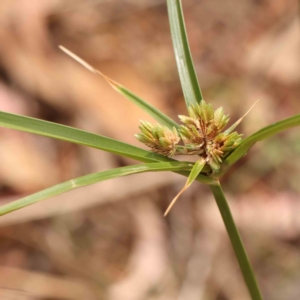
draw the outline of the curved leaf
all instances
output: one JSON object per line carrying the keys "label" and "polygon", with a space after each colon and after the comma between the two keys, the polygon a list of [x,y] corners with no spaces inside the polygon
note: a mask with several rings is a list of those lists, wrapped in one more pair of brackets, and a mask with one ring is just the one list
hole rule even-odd
{"label": "curved leaf", "polygon": [[[75,128],[51,122],[25,116],[17,115],[0,111],[0,126],[36,134],[48,137],[66,141],[91,147],[134,159],[143,162],[175,162],[176,160],[149,151],[106,137],[99,135]],[[205,175],[202,182],[210,181]],[[205,166],[203,170],[205,172],[209,171],[209,167]],[[182,175],[186,176],[188,175],[184,174]]]}
{"label": "curved leaf", "polygon": [[179,129],[179,125],[173,120],[150,104],[120,84],[113,80],[108,77],[101,72],[90,65],[85,61],[69,50],[63,46],[59,46],[60,49],[90,71],[102,77],[118,92],[124,96],[129,100],[152,116],[155,120],[171,129],[174,127]]}
{"label": "curved leaf", "polygon": [[198,103],[203,99],[200,87],[198,82],[193,63],[191,55],[188,41],[185,26],[181,2],[180,0],[167,0],[167,4],[171,33],[177,66],[182,87],[187,108],[188,107],[197,103]]}
{"label": "curved leaf", "polygon": [[251,147],[257,142],[261,141],[287,129],[300,125],[300,114],[295,116],[294,116],[275,123],[263,128],[250,136],[243,141],[224,161],[222,164],[221,171],[217,175],[218,177],[225,173],[228,168],[246,154]]}
{"label": "curved leaf", "polygon": [[129,90],[122,86],[123,85],[117,84],[119,85],[112,85],[114,89],[138,106],[140,107],[150,115],[157,121],[161,124],[166,126],[171,129],[174,127],[178,129],[179,129],[180,125],[163,113],[142,99],[140,98]]}
{"label": "curved leaf", "polygon": [[0,126],[36,134],[62,140],[95,148],[110,152],[127,157],[129,157],[144,162],[167,161],[175,161],[167,157],[159,155],[125,143],[121,142],[99,135],[81,130],[71,127],[38,119],[4,112],[0,112]]}
{"label": "curved leaf", "polygon": [[177,171],[188,170],[192,168],[193,163],[183,162],[164,162],[162,163],[155,163],[141,164],[130,166],[123,167],[101,172],[91,174],[67,181],[43,190],[34,194],[28,196],[0,207],[0,216],[22,208],[40,201],[69,191],[74,189],[106,180],[138,173],[160,171]]}

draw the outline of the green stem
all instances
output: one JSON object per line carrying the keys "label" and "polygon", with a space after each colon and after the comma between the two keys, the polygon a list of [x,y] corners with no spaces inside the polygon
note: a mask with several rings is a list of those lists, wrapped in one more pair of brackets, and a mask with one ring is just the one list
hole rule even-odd
{"label": "green stem", "polygon": [[223,220],[228,234],[232,244],[234,251],[238,261],[245,281],[251,296],[252,300],[261,300],[263,299],[260,291],[254,274],[246,252],[232,216],[231,212],[224,194],[219,182],[214,185],[209,185],[212,191],[216,201]]}

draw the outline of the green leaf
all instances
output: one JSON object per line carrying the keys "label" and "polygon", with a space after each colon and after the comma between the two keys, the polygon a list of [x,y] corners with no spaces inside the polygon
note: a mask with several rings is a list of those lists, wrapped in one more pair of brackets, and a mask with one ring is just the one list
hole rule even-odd
{"label": "green leaf", "polygon": [[67,181],[43,190],[34,194],[28,196],[0,207],[0,216],[22,208],[40,201],[69,191],[74,189],[106,180],[138,173],[160,171],[175,171],[190,170],[193,163],[183,162],[175,162],[151,163],[145,164],[141,164],[130,166],[123,167],[101,172],[91,174]]}
{"label": "green leaf", "polygon": [[[17,115],[0,111],[0,126],[36,134],[48,137],[62,140],[95,148],[127,157],[135,159],[142,162],[176,162],[176,160],[155,153],[124,143],[99,135],[88,132],[71,127],[38,119],[24,116]],[[215,180],[203,175],[198,175],[198,181],[208,184]],[[187,176],[186,172],[180,172],[181,175]],[[203,171],[209,171],[209,167],[205,167]]]}
{"label": "green leaf", "polygon": [[49,137],[66,141],[91,147],[128,157],[144,162],[167,161],[173,161],[172,159],[150,152],[134,146],[111,139],[106,137],[81,130],[71,127],[25,116],[22,116],[4,112],[0,112],[0,126],[14,129]]}
{"label": "green leaf", "polygon": [[178,129],[179,125],[173,120],[150,104],[120,84],[113,80],[108,77],[101,72],[90,65],[85,61],[69,50],[63,46],[59,46],[60,49],[79,63],[89,70],[95,74],[99,75],[103,78],[118,92],[124,96],[129,100],[152,116],[155,120],[171,129],[174,127]]}
{"label": "green leaf", "polygon": [[186,183],[182,189],[176,196],[172,201],[167,209],[164,214],[165,217],[169,212],[173,206],[176,202],[179,197],[184,191],[190,187],[190,186],[195,180],[202,170],[206,163],[206,161],[204,158],[200,158],[194,165],[192,169],[186,182]]}
{"label": "green leaf", "polygon": [[228,168],[246,154],[253,145],[257,142],[261,141],[270,137],[278,133],[293,127],[300,125],[300,114],[295,116],[294,116],[275,123],[266,127],[265,127],[253,134],[247,138],[226,158],[222,164],[221,171],[217,175],[218,177],[225,173]]}
{"label": "green leaf", "polygon": [[196,75],[190,51],[186,32],[184,19],[182,9],[181,0],[167,0],[167,5],[172,38],[174,51],[181,84],[183,91],[186,104],[187,107],[199,103],[203,99],[199,84]]}
{"label": "green leaf", "polygon": [[142,99],[140,98],[129,90],[122,86],[122,85],[118,84],[113,86],[115,90],[116,90],[121,94],[148,113],[150,115],[157,121],[161,124],[166,126],[171,129],[174,127],[179,130],[180,126],[180,125],[157,109]]}

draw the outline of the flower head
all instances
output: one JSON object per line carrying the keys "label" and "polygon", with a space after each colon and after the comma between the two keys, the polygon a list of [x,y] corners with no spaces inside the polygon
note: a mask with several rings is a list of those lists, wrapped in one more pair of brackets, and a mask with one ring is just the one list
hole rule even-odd
{"label": "flower head", "polygon": [[150,123],[145,121],[141,121],[139,128],[142,131],[134,136],[138,139],[138,140],[143,143],[150,147],[152,151],[166,156],[170,156],[170,157],[174,155],[176,151],[175,145],[180,141],[180,138],[175,127],[171,130],[165,126],[159,125],[161,124],[153,125]]}
{"label": "flower head", "polygon": [[[171,130],[164,126],[160,125],[153,125],[147,122],[141,121],[140,130],[142,132],[136,135],[137,139],[151,148],[152,151],[167,156],[172,156],[176,154],[198,155],[205,160],[207,164],[211,167],[213,173],[219,172],[223,159],[241,143],[243,136],[233,131],[243,118],[241,118],[225,131],[223,131],[229,121],[229,116],[225,114],[222,106],[215,111],[211,104],[207,104],[203,99],[199,104],[192,105],[188,109],[189,116],[179,115],[179,118],[183,124],[179,128],[179,136],[176,129]],[[177,145],[182,139],[183,145]]]}
{"label": "flower head", "polygon": [[214,110],[211,104],[207,104],[203,99],[200,103],[189,107],[188,111],[189,113],[189,117],[183,116],[179,116],[180,120],[185,124],[180,127],[180,134],[185,145],[189,148],[200,145],[199,154],[204,157],[214,173],[218,172],[222,163],[222,159],[226,154],[234,149],[241,141],[241,136],[236,132],[232,133],[228,132],[222,132],[222,131],[229,121],[229,116],[225,114],[223,108],[221,107],[216,110]]}

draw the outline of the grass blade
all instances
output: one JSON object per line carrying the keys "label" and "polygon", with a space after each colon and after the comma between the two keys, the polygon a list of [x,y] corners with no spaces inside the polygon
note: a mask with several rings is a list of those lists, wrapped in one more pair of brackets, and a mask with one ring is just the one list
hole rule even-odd
{"label": "grass blade", "polygon": [[300,114],[295,116],[294,116],[275,123],[263,128],[250,136],[243,141],[224,161],[221,168],[220,172],[216,175],[220,176],[225,173],[228,168],[246,154],[253,145],[257,142],[261,141],[270,137],[278,133],[293,127],[300,125]]}
{"label": "grass blade", "polygon": [[231,212],[224,194],[222,189],[219,183],[210,186],[214,196],[220,212],[228,234],[236,256],[239,264],[247,286],[251,296],[251,300],[261,300],[263,299],[257,283],[250,263],[242,241],[233,219]]}
{"label": "grass blade", "polygon": [[[17,115],[0,111],[0,126],[36,134],[48,137],[66,141],[95,148],[127,157],[143,162],[176,162],[176,160],[148,151],[142,149],[134,146],[99,135],[81,130],[71,127],[38,119],[24,116]],[[199,175],[197,180],[206,184],[209,184],[215,181],[215,180],[203,175]],[[178,173],[185,176],[189,174],[183,171]],[[209,168],[205,166],[204,171],[209,171]]]}
{"label": "grass blade", "polygon": [[81,130],[71,127],[25,116],[22,116],[4,112],[0,112],[0,126],[36,134],[62,140],[95,148],[114,153],[123,156],[132,158],[144,162],[167,161],[175,161],[168,158],[142,149],[134,146],[111,139],[106,137]]}
{"label": "grass blade", "polygon": [[181,190],[172,201],[165,212],[164,215],[165,217],[169,213],[172,207],[173,207],[177,200],[184,191],[190,187],[190,186],[195,180],[202,170],[204,166],[206,163],[205,159],[201,158],[195,163],[184,186]]}
{"label": "grass blade", "polygon": [[124,96],[129,100],[152,116],[155,120],[171,129],[174,127],[179,129],[179,125],[173,120],[150,104],[145,101],[123,86],[115,81],[111,79],[98,70],[94,68],[82,59],[75,54],[69,50],[62,46],[59,46],[60,49],[90,71],[102,77],[118,92]]}
{"label": "grass blade", "polygon": [[0,216],[7,214],[11,212],[33,204],[42,200],[64,193],[74,189],[106,180],[138,173],[158,171],[178,171],[187,170],[191,169],[192,164],[185,162],[165,162],[161,163],[154,163],[142,164],[117,168],[110,170],[91,174],[67,181],[43,190],[34,194],[28,196],[0,207]]}
{"label": "grass blade", "polygon": [[114,85],[113,88],[128,99],[141,108],[154,118],[155,120],[161,124],[166,126],[171,129],[174,127],[178,129],[179,129],[180,125],[170,118],[154,107],[142,99],[140,98],[129,90],[122,86],[118,84],[119,85]]}
{"label": "grass blade", "polygon": [[188,42],[182,9],[181,0],[167,0],[167,4],[171,33],[176,60],[177,66],[182,87],[187,108],[188,106],[198,103],[203,99],[200,87],[198,82],[193,63]]}

